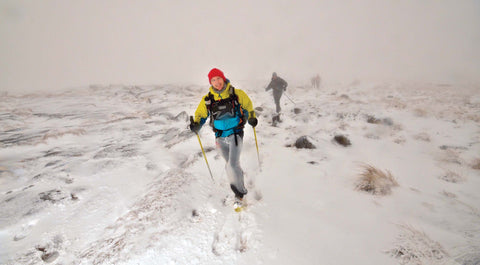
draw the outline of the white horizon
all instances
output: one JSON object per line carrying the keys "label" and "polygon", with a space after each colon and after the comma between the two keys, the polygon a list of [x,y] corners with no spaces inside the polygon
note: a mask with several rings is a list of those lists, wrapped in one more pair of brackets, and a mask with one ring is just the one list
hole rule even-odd
{"label": "white horizon", "polygon": [[212,66],[222,69],[234,79],[268,79],[274,70],[290,80],[306,80],[318,73],[328,82],[354,80],[399,80],[454,83],[480,83],[480,28],[479,3],[475,1],[409,1],[393,2],[371,1],[340,3],[298,1],[293,4],[287,1],[247,1],[228,3],[217,1],[190,2],[186,1],[79,1],[71,2],[46,1],[38,2],[9,0],[0,2],[0,91],[42,91],[101,84],[131,84],[140,85],[174,83],[207,83],[206,75]]}

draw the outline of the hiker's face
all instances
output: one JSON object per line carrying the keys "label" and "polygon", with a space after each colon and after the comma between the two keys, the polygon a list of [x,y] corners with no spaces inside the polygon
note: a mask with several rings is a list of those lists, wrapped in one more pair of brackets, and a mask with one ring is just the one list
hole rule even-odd
{"label": "hiker's face", "polygon": [[213,87],[217,90],[222,90],[224,85],[224,81],[222,77],[216,76],[211,79],[211,83]]}

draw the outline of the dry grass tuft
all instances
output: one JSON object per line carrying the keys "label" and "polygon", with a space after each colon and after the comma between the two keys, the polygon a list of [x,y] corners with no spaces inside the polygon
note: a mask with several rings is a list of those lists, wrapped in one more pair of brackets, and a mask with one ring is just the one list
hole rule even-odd
{"label": "dry grass tuft", "polygon": [[472,168],[478,170],[480,170],[480,160],[478,157],[476,160],[475,158],[473,162],[472,163]]}
{"label": "dry grass tuft", "polygon": [[427,111],[423,109],[417,108],[413,110],[414,115],[417,117],[426,117],[427,115]]}
{"label": "dry grass tuft", "polygon": [[404,144],[406,141],[406,139],[402,136],[399,137],[393,140],[394,143],[399,144]]}
{"label": "dry grass tuft", "polygon": [[448,198],[453,198],[453,199],[457,198],[457,195],[451,192],[449,192],[444,190],[439,194],[441,194]]}
{"label": "dry grass tuft", "polygon": [[446,170],[448,171],[443,175],[439,177],[441,179],[447,182],[454,183],[458,183],[463,181],[464,179],[462,176],[457,173],[450,170]]}
{"label": "dry grass tuft", "polygon": [[398,260],[402,264],[420,265],[433,264],[443,264],[450,260],[450,256],[439,243],[429,238],[425,233],[407,225],[399,225],[403,232],[398,238],[396,246],[391,250],[386,252]]}
{"label": "dry grass tuft", "polygon": [[471,115],[467,115],[466,119],[469,120],[473,121],[477,123],[480,123],[480,115],[478,114],[469,114]]}
{"label": "dry grass tuft", "polygon": [[387,195],[391,193],[391,188],[399,185],[398,184],[394,177],[393,177],[389,171],[384,172],[370,165],[366,164],[362,166],[364,170],[360,175],[360,179],[358,181],[356,185],[356,190],[364,191],[370,193],[374,195]]}
{"label": "dry grass tuft", "polygon": [[443,163],[448,163],[460,165],[465,164],[465,162],[460,156],[460,150],[458,149],[454,149],[447,147],[445,147],[441,146],[440,148],[443,150],[445,150],[436,157],[438,157],[437,160]]}
{"label": "dry grass tuft", "polygon": [[424,132],[420,133],[417,134],[412,137],[416,140],[418,140],[427,142],[431,142],[431,138],[430,138],[429,134],[428,134]]}

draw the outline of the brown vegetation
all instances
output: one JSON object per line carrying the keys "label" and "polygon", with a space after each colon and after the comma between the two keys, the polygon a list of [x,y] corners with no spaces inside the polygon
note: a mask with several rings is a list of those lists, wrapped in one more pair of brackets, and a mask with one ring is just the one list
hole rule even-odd
{"label": "brown vegetation", "polygon": [[441,179],[445,181],[453,183],[457,183],[463,181],[463,177],[461,176],[457,173],[450,170],[448,170],[445,174],[439,177]]}
{"label": "brown vegetation", "polygon": [[478,170],[480,170],[480,160],[478,157],[476,160],[475,158],[473,162],[472,163],[472,168]]}
{"label": "brown vegetation", "polygon": [[360,175],[360,179],[358,181],[356,185],[356,190],[364,191],[370,193],[374,195],[387,195],[391,193],[391,188],[399,185],[389,171],[384,172],[370,165],[366,164],[362,166],[364,170]]}

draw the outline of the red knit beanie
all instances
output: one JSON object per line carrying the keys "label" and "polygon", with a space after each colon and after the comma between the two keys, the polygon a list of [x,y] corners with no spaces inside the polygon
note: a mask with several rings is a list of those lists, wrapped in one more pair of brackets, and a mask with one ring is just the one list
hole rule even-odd
{"label": "red knit beanie", "polygon": [[217,76],[221,77],[224,81],[225,83],[226,81],[226,79],[223,72],[220,70],[216,68],[213,68],[208,74],[209,82],[210,84],[210,82],[213,77],[217,77]]}

